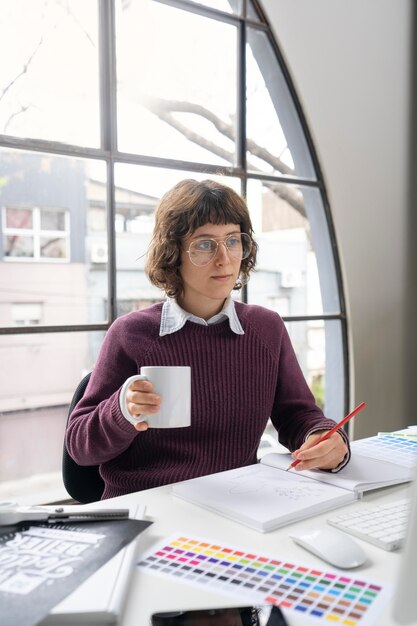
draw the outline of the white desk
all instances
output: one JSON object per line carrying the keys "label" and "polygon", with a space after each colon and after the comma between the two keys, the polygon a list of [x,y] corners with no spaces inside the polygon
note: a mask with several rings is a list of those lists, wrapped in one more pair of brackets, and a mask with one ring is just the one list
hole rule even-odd
{"label": "white desk", "polygon": [[[324,524],[328,513],[264,534],[260,533],[170,495],[170,487],[166,486],[105,501],[121,505],[140,503],[147,506],[147,518],[154,522],[139,538],[138,547],[139,554],[151,549],[167,537],[176,533],[216,540],[226,545],[238,546],[296,563],[319,568],[333,568],[294,543],[288,536],[290,529],[314,528]],[[221,606],[234,606],[251,604],[243,595],[242,602],[227,594],[223,594],[176,581],[173,577],[169,579],[137,568],[134,572],[122,621],[122,626],[149,626],[152,612]],[[369,557],[367,563],[354,570],[337,570],[359,575],[376,582],[394,582],[400,559],[400,552],[387,552],[364,542],[360,542]],[[400,499],[406,494],[408,487],[404,485],[366,494],[364,500],[370,504]],[[294,611],[287,611],[285,615],[290,626],[313,624],[317,626],[325,622],[316,618],[307,620],[303,615],[296,615]],[[396,626],[389,609],[378,621],[377,626]],[[356,507],[358,502],[343,508],[347,510]]]}

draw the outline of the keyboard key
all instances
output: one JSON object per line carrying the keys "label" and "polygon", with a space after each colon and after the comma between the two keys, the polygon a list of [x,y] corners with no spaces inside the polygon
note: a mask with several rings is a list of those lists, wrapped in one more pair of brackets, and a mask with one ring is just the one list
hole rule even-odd
{"label": "keyboard key", "polygon": [[376,505],[372,507],[359,507],[353,511],[338,514],[326,520],[331,525],[358,538],[389,551],[397,549],[401,546],[405,538],[409,507],[409,500],[405,499],[389,503],[385,505]]}

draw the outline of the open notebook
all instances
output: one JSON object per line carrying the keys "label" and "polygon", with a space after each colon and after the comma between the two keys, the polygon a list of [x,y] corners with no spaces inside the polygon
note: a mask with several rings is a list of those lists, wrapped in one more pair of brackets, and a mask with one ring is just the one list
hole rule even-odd
{"label": "open notebook", "polygon": [[[375,436],[351,442],[352,457],[348,465],[339,472],[335,473],[316,471],[302,471],[303,476],[328,484],[341,487],[358,493],[410,481],[414,474],[414,469],[417,465],[417,442],[400,439],[390,435],[385,435],[381,437]],[[289,454],[269,453],[262,458],[261,463],[280,469],[286,470],[292,460]]]}
{"label": "open notebook", "polygon": [[[372,437],[352,443],[352,457],[350,463],[338,473],[315,471],[285,471],[293,460],[289,454],[270,453],[264,456],[259,464],[249,466],[201,477],[175,484],[172,488],[172,494],[262,532],[267,532],[277,528],[345,505],[355,500],[365,491],[405,482],[412,479],[414,462],[402,461],[403,455],[395,455],[395,447],[399,442],[393,441],[394,453],[390,441],[384,441],[385,438]],[[417,462],[417,444],[416,451],[415,461]]]}

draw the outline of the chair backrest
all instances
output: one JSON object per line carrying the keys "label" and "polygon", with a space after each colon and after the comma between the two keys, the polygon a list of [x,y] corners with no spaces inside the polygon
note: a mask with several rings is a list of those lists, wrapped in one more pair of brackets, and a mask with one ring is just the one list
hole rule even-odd
{"label": "chair backrest", "polygon": [[[81,466],[76,463],[69,454],[64,439],[62,466],[63,481],[66,489],[70,496],[75,500],[82,503],[87,503],[97,501],[101,499],[104,489],[104,482],[99,473],[99,466]],[[89,372],[80,382],[75,391],[69,408],[67,420],[78,402],[83,396],[92,372]]]}

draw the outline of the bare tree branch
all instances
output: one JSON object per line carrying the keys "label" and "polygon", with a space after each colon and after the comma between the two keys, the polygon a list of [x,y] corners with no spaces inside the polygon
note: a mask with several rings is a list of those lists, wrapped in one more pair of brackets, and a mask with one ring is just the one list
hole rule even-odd
{"label": "bare tree branch", "polygon": [[220,147],[219,145],[212,142],[191,130],[185,125],[178,121],[171,113],[166,112],[162,112],[157,114],[159,118],[174,128],[189,140],[204,148],[228,162],[233,164],[234,156],[234,152],[228,151]]}
{"label": "bare tree branch", "polygon": [[[210,110],[201,105],[187,101],[167,100],[149,96],[145,96],[140,99],[148,109],[162,119],[166,113],[173,113],[177,112],[190,113],[200,116],[212,123],[218,131],[226,137],[233,141],[235,140],[235,134],[233,125],[222,120]],[[265,161],[276,170],[285,175],[291,175],[295,172],[278,157],[277,157],[251,139],[247,139],[247,149],[255,156]]]}
{"label": "bare tree branch", "polygon": [[[44,41],[44,37],[42,34],[31,55],[23,66],[21,71],[6,85],[0,94],[0,101],[4,98],[9,90],[16,84],[19,79],[27,73],[30,66]],[[94,48],[96,47],[95,43],[90,35],[83,26],[73,12],[70,5],[67,0],[56,1],[63,9],[74,21],[89,42]],[[26,105],[28,106],[21,105],[20,109],[9,116],[2,131],[6,133],[9,126],[14,118],[26,112],[32,105]],[[52,28],[56,29],[56,25]]]}
{"label": "bare tree branch", "polygon": [[34,50],[27,61],[23,66],[21,72],[14,77],[9,84],[5,87],[0,95],[0,101],[4,97],[9,90],[18,80],[20,78],[27,73],[29,67],[43,42],[43,37],[42,35],[39,41]]}
{"label": "bare tree branch", "polygon": [[[160,119],[168,124],[189,140],[232,164],[234,160],[234,152],[229,151],[210,141],[201,135],[193,131],[174,117],[173,112],[192,113],[205,119],[213,124],[217,130],[227,138],[234,141],[234,129],[232,125],[223,121],[211,111],[198,104],[181,101],[173,101],[147,96],[141,98],[141,102],[154,114]],[[304,201],[301,193],[293,187],[279,183],[269,183],[264,181],[264,185],[270,189],[279,197],[295,209],[301,216],[305,217]],[[247,148],[251,155],[263,160],[281,173],[289,175],[293,174],[293,170],[276,157],[249,138],[247,142]],[[260,168],[251,163],[250,167],[254,171],[261,172]]]}
{"label": "bare tree branch", "polygon": [[4,125],[4,133],[7,134],[7,131],[10,124],[14,118],[27,111],[33,105],[27,105],[25,106],[21,105],[20,109],[10,115]]}
{"label": "bare tree branch", "polygon": [[62,0],[57,2],[58,6],[59,4],[73,20],[82,33],[84,34],[86,38],[93,47],[93,48],[97,47],[91,36],[84,27],[83,25],[73,12],[70,3],[66,0]]}
{"label": "bare tree branch", "polygon": [[304,204],[304,200],[301,192],[297,189],[284,184],[278,183],[269,183],[263,180],[263,185],[268,188],[280,198],[285,201],[296,211],[303,217],[306,217],[305,209]]}

